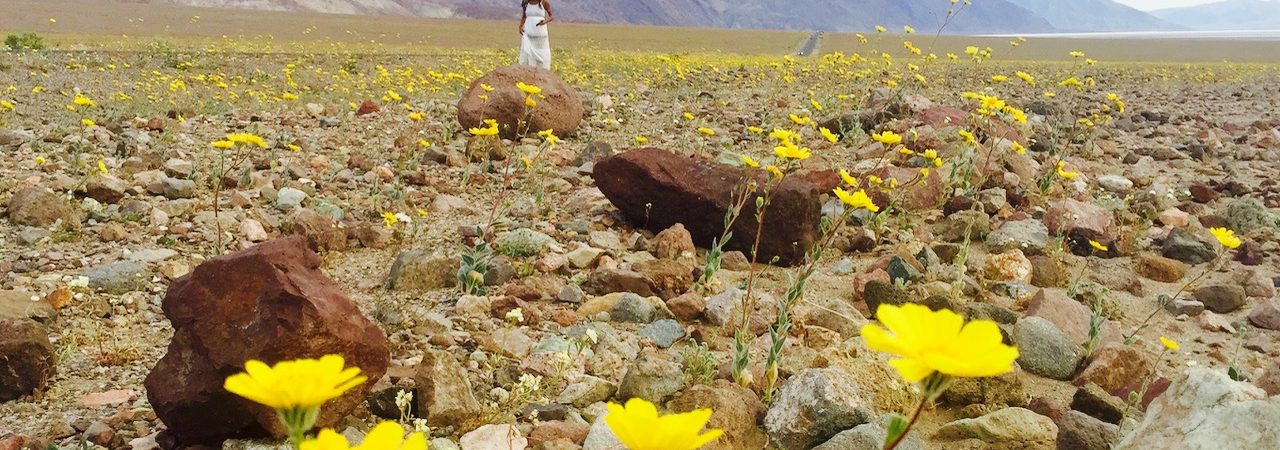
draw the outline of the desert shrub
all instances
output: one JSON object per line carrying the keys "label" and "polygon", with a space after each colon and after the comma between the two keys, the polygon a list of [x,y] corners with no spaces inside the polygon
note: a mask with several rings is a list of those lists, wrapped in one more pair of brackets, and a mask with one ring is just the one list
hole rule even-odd
{"label": "desert shrub", "polygon": [[22,34],[9,34],[5,39],[5,45],[8,49],[16,51],[31,50],[41,50],[46,48],[42,37],[35,33],[24,33]]}

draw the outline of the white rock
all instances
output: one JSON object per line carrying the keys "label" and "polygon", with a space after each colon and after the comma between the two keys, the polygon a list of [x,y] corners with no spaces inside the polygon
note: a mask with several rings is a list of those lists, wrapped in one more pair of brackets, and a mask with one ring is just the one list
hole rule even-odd
{"label": "white rock", "polygon": [[494,424],[488,424],[468,433],[461,438],[460,442],[462,450],[523,450],[527,448],[528,442],[518,429],[511,425],[507,424],[498,425]]}

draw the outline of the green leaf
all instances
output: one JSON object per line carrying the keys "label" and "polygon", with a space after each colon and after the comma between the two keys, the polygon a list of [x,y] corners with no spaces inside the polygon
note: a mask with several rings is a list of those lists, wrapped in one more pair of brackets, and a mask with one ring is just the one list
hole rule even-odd
{"label": "green leaf", "polygon": [[893,413],[891,416],[887,425],[887,433],[884,445],[886,447],[905,433],[909,424],[908,419],[900,414]]}

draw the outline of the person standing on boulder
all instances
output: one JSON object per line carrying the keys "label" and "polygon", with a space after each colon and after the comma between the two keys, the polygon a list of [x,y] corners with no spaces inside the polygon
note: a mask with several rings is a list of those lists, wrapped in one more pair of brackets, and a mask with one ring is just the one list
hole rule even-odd
{"label": "person standing on boulder", "polygon": [[518,64],[522,65],[538,67],[550,70],[551,66],[551,52],[548,33],[546,25],[554,20],[551,6],[547,0],[522,0],[522,15],[519,30],[522,37]]}

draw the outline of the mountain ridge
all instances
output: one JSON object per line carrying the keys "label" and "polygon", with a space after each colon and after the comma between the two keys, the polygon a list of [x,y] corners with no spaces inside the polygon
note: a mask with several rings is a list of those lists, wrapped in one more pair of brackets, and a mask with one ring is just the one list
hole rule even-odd
{"label": "mountain ridge", "polygon": [[1203,30],[1271,30],[1280,29],[1280,0],[1228,0],[1195,6],[1161,9],[1150,12],[1163,20],[1192,29]]}
{"label": "mountain ridge", "polygon": [[[896,32],[908,24],[923,33],[931,33],[946,24],[944,32],[961,34],[1171,30],[1183,28],[1111,0],[980,0],[962,8],[941,0],[769,0],[552,0],[557,17],[570,22],[699,27],[829,31],[834,32],[870,32],[879,24]],[[440,18],[513,19],[520,13],[517,0],[129,0],[136,3],[162,3],[204,7]],[[949,8],[960,8],[957,13],[947,21]]]}

